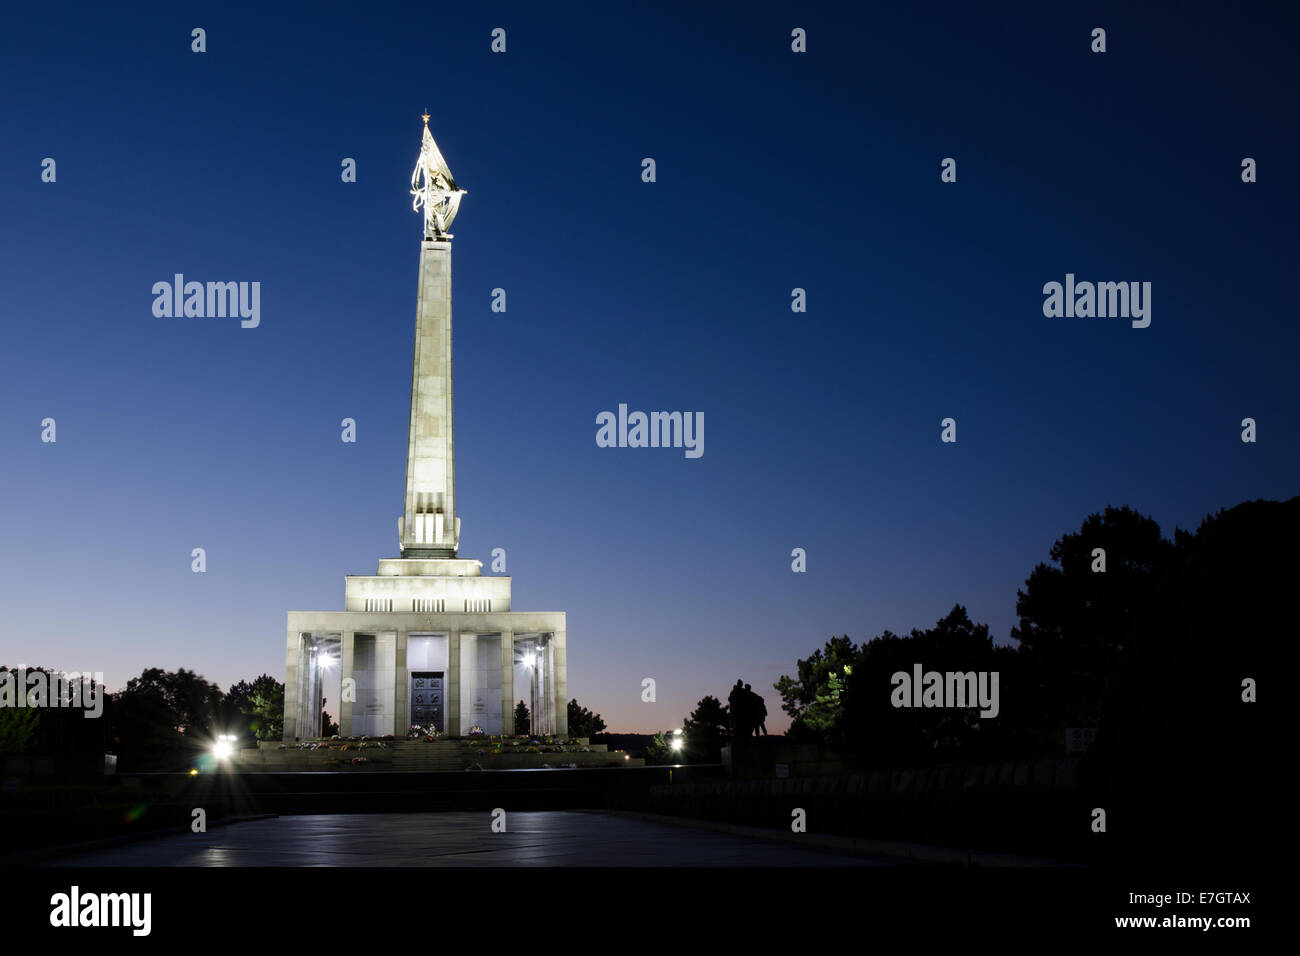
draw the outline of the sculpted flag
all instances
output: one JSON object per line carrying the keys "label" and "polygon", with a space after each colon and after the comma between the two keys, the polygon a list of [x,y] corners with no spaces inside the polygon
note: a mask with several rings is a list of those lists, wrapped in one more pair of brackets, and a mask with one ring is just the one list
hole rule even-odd
{"label": "sculpted flag", "polygon": [[426,239],[451,238],[447,231],[456,214],[465,190],[457,187],[450,171],[428,128],[428,114],[424,114],[425,125],[420,155],[412,175],[411,190],[413,197],[413,210],[420,211],[423,206]]}

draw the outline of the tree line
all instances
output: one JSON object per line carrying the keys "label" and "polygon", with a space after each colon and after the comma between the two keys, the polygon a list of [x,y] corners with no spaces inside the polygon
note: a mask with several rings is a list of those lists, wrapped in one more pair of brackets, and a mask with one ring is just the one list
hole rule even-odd
{"label": "tree line", "polygon": [[[857,644],[847,634],[827,640],[773,685],[791,722],[787,737],[840,749],[852,766],[883,767],[941,761],[972,761],[1062,755],[1067,728],[1091,728],[1097,733],[1091,752],[1096,772],[1135,787],[1158,787],[1178,777],[1204,795],[1210,785],[1221,786],[1258,759],[1262,721],[1254,707],[1255,683],[1267,670],[1266,654],[1293,630],[1289,598],[1297,570],[1295,542],[1300,539],[1299,497],[1284,502],[1256,500],[1205,517],[1194,533],[1178,529],[1167,538],[1154,519],[1127,507],[1107,507],[1053,542],[1048,561],[1037,564],[1017,593],[1011,644],[996,644],[987,625],[974,622],[960,603],[930,627],[899,635],[888,630]],[[896,707],[894,675],[916,667],[943,672],[998,672],[998,716],[980,717],[980,707]],[[705,696],[686,720],[685,759],[712,762],[732,737],[729,708],[714,696]],[[669,735],[660,735],[647,756],[673,762]]]}
{"label": "tree line", "polygon": [[0,708],[0,754],[62,755],[116,753],[122,770],[172,770],[189,768],[199,753],[210,748],[218,734],[231,733],[245,741],[281,739],[283,728],[284,684],[266,673],[252,681],[240,681],[225,692],[199,675],[183,668],[173,672],[149,667],[117,693],[105,694],[103,716],[88,720],[80,710],[67,708]]}

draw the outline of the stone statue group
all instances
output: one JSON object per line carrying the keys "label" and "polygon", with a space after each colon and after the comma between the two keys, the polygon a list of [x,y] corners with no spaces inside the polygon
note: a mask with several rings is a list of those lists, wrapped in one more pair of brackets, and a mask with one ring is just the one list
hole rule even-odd
{"label": "stone statue group", "polygon": [[751,685],[739,678],[730,692],[728,702],[734,739],[747,738],[752,736],[767,735],[765,724],[767,710],[763,698],[752,690]]}

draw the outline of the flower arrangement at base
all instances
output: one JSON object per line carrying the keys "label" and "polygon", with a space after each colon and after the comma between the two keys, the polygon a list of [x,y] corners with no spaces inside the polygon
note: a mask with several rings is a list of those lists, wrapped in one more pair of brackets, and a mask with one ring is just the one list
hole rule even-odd
{"label": "flower arrangement at base", "polygon": [[483,728],[476,724],[471,727],[467,733],[467,736],[472,737],[481,737],[485,735]]}
{"label": "flower arrangement at base", "polygon": [[369,762],[369,758],[359,756],[352,759],[352,765],[358,765],[365,764]]}

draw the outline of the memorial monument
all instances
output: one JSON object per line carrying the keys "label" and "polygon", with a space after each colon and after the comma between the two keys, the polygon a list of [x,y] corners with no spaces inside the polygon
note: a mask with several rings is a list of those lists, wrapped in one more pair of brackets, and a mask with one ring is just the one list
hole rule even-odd
{"label": "memorial monument", "polygon": [[514,733],[514,701],[529,703],[533,733],[567,734],[566,613],[512,611],[510,577],[481,575],[481,561],[459,558],[460,520],[455,508],[450,227],[466,192],[457,186],[430,132],[426,112],[421,152],[412,176],[413,209],[423,212],[424,231],[420,249],[404,508],[398,520],[399,557],[380,559],[376,576],[345,576],[345,610],[288,612],[284,740],[320,736],[323,689],[333,667],[340,668],[339,728],[341,736],[406,736],[411,726],[432,727],[448,735]]}

